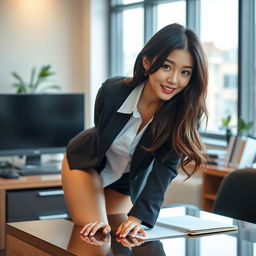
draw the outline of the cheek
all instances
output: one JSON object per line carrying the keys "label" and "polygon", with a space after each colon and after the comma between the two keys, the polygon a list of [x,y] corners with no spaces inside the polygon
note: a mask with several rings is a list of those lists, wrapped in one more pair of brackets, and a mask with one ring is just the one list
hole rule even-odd
{"label": "cheek", "polygon": [[190,78],[185,79],[187,78],[184,79],[182,80],[180,86],[181,84],[181,86],[183,89],[189,84],[190,80]]}

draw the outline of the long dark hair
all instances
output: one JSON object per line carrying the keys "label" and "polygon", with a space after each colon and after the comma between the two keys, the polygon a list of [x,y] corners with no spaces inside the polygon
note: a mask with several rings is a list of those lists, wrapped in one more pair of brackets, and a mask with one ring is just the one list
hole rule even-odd
{"label": "long dark hair", "polygon": [[[147,75],[154,73],[161,67],[166,59],[173,50],[180,49],[188,49],[193,58],[194,64],[193,72],[190,80],[185,89],[168,101],[163,104],[155,114],[154,120],[152,122],[152,129],[153,141],[151,146],[145,150],[153,152],[158,152],[162,161],[173,155],[178,155],[181,159],[180,166],[185,173],[189,177],[196,171],[205,164],[206,160],[205,148],[202,142],[198,131],[199,127],[199,123],[204,115],[207,122],[207,111],[205,102],[207,90],[208,78],[208,74],[206,58],[199,39],[193,31],[185,28],[181,25],[175,23],[164,27],[153,36],[147,43],[138,55],[135,62],[133,77],[128,81],[128,85],[136,86],[143,82],[147,79]],[[149,70],[146,73],[142,63],[143,55],[152,63]],[[187,164],[193,161],[193,168],[188,168]]]}

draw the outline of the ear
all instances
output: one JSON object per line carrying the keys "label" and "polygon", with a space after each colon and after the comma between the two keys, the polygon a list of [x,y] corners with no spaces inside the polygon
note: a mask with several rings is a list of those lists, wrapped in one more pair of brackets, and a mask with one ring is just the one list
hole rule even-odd
{"label": "ear", "polygon": [[143,56],[142,59],[142,63],[145,70],[146,71],[148,71],[150,67],[150,63],[151,64],[149,60],[146,56]]}

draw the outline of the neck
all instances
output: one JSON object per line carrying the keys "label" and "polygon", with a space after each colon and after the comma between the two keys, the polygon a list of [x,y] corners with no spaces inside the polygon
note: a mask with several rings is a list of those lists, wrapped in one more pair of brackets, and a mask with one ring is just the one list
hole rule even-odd
{"label": "neck", "polygon": [[152,109],[152,108],[156,110],[160,107],[163,101],[157,97],[148,84],[148,81],[146,81],[142,93],[140,97],[139,104],[140,104],[150,109]]}

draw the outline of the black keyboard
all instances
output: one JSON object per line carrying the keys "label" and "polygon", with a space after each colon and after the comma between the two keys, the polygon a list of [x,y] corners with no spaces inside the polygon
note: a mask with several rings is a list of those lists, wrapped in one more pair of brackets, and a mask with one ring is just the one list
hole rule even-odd
{"label": "black keyboard", "polygon": [[18,170],[16,170],[12,168],[0,168],[0,176],[1,178],[14,179],[19,178],[20,176],[17,171]]}
{"label": "black keyboard", "polygon": [[61,172],[61,170],[56,168],[57,167],[51,168],[44,168],[36,167],[34,168],[23,168],[18,170],[19,175],[22,176],[30,176],[34,175],[51,174],[60,174]]}

